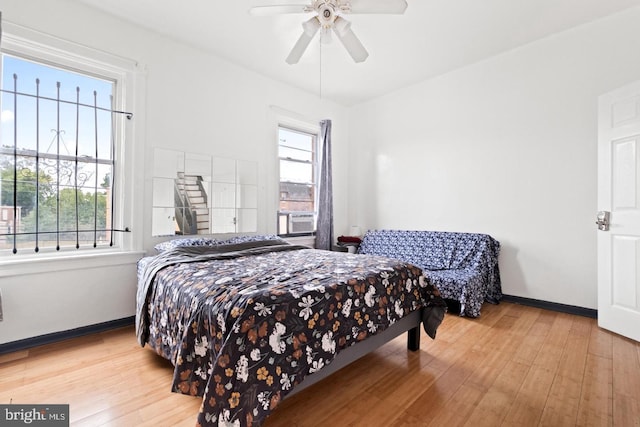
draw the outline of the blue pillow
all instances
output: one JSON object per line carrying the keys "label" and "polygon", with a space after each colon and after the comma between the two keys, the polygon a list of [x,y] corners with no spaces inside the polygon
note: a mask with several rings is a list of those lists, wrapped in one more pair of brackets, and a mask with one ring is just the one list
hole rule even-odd
{"label": "blue pillow", "polygon": [[154,246],[155,250],[160,253],[168,250],[180,247],[191,246],[215,246],[221,243],[215,239],[207,238],[179,238],[162,242]]}
{"label": "blue pillow", "polygon": [[244,236],[237,236],[220,242],[217,244],[237,244],[241,243],[258,241],[269,240],[283,240],[279,236],[273,235],[246,235]]}

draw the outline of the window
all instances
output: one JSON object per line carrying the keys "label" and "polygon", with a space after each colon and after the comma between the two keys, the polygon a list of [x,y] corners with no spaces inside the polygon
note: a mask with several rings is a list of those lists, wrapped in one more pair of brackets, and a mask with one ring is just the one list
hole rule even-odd
{"label": "window", "polygon": [[19,38],[4,37],[1,56],[0,195],[0,254],[50,252],[58,250],[120,246],[118,227],[122,219],[122,207],[116,203],[117,184],[120,173],[115,164],[124,138],[118,128],[124,114],[113,107],[120,105],[124,75],[92,59],[23,41]]}
{"label": "window", "polygon": [[279,189],[278,230],[278,235],[298,235],[311,234],[315,232],[316,214],[316,208],[317,134],[286,127],[280,126],[278,130],[279,144],[278,148],[280,177]]}

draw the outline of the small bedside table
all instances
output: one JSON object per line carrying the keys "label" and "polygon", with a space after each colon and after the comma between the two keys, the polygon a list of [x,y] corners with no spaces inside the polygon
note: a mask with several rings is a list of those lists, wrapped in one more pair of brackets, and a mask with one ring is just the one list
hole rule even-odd
{"label": "small bedside table", "polygon": [[344,242],[339,242],[333,247],[338,251],[352,253],[356,253],[359,246],[359,243]]}

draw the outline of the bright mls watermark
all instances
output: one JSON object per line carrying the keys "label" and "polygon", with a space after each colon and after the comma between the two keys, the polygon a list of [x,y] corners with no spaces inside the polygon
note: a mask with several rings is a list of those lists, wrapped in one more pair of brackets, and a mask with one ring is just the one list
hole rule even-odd
{"label": "bright mls watermark", "polygon": [[9,404],[0,404],[0,425],[4,427],[30,425],[28,426],[55,427],[69,427],[69,404],[37,405]]}

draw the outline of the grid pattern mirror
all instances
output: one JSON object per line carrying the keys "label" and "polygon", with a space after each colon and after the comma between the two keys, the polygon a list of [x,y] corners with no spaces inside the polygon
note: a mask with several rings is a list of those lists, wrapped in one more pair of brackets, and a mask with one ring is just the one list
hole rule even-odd
{"label": "grid pattern mirror", "polygon": [[257,231],[257,162],[224,158],[200,154],[156,148],[154,152],[152,236],[214,234]]}

